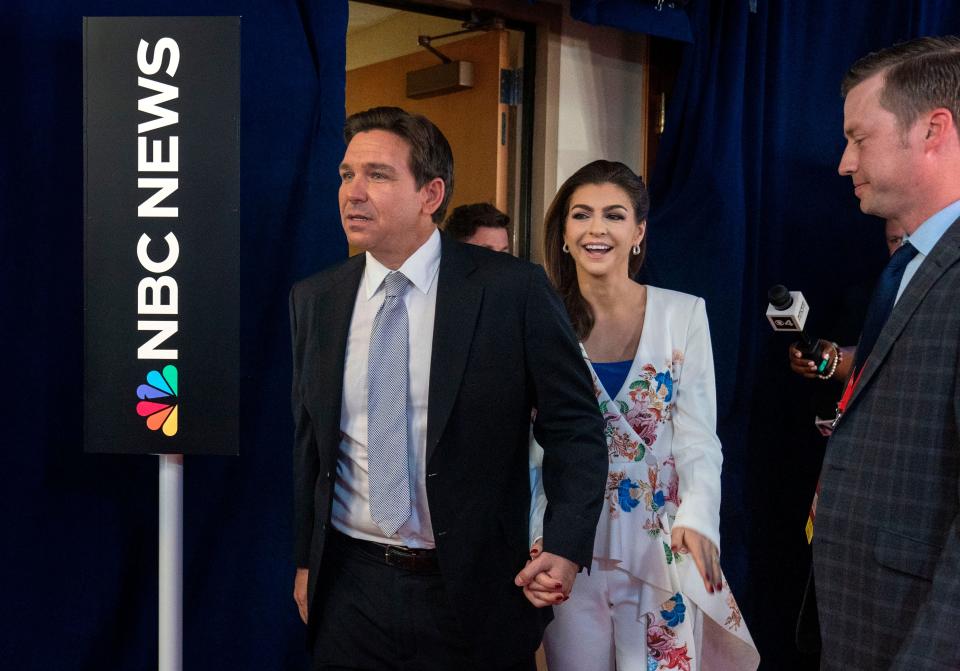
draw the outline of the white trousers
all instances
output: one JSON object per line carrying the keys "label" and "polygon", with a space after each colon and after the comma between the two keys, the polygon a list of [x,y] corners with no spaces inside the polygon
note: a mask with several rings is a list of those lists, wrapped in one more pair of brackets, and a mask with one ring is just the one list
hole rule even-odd
{"label": "white trousers", "polygon": [[[594,559],[590,574],[583,572],[577,576],[569,601],[554,607],[555,618],[545,631],[544,645],[549,671],[647,671],[660,667],[653,659],[648,662],[647,631],[651,619],[647,614],[651,603],[658,603],[663,593],[612,564]],[[699,671],[702,639],[702,613],[692,602],[686,601],[686,618],[692,625],[695,650],[689,650],[691,671]]]}

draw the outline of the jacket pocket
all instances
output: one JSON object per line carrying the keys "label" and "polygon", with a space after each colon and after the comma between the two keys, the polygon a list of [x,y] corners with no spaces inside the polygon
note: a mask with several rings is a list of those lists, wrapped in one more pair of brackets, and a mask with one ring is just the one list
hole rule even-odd
{"label": "jacket pocket", "polygon": [[880,528],[877,532],[873,558],[882,566],[930,581],[943,548],[925,541]]}

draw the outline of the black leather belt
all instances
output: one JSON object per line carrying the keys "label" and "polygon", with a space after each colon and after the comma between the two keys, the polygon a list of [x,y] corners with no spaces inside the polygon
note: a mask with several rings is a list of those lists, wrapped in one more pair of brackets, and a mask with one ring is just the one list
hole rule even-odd
{"label": "black leather belt", "polygon": [[332,528],[333,537],[344,546],[361,553],[365,556],[385,565],[417,573],[439,573],[439,566],[436,549],[428,549],[410,548],[405,546],[384,544],[354,538]]}

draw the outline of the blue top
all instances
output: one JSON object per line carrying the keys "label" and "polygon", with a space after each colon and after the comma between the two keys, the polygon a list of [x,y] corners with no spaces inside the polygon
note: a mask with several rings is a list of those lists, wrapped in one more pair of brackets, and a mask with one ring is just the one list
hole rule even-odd
{"label": "blue top", "polygon": [[603,387],[607,392],[611,399],[616,398],[617,395],[625,381],[633,362],[632,360],[628,360],[617,362],[590,362]]}

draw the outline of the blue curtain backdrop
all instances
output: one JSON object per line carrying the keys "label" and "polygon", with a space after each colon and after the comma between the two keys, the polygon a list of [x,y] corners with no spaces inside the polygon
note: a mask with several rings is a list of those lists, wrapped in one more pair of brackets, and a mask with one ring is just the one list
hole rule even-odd
{"label": "blue curtain backdrop", "polygon": [[0,341],[5,382],[0,416],[2,531],[0,558],[0,668],[23,670],[141,670],[157,667],[157,458],[82,454],[82,76],[81,17],[111,15],[242,15],[242,225],[241,441],[239,458],[187,458],[185,465],[184,647],[185,669],[306,669],[302,630],[292,599],[292,535],[290,377],[287,293],[292,281],[347,255],[336,206],[336,169],[343,152],[342,138],[347,0],[105,2],[101,0],[5,0],[0,6],[0,62],[5,63],[0,109],[4,132],[0,150]]}
{"label": "blue curtain backdrop", "polygon": [[[190,669],[304,669],[301,632],[292,603],[289,382],[286,294],[291,281],[346,255],[335,208],[336,166],[341,154],[346,1],[300,2],[104,2],[7,0],[0,7],[0,62],[5,64],[0,110],[5,132],[0,155],[0,349],[5,383],[0,410],[0,497],[3,525],[0,553],[0,667],[15,669],[118,670],[154,668],[156,660],[157,459],[81,454],[82,291],[81,16],[86,15],[242,15],[242,290],[246,303],[242,324],[241,457],[186,459],[185,662]],[[791,376],[785,364],[788,339],[772,335],[763,317],[766,288],[777,281],[804,291],[812,304],[813,331],[827,335],[841,317],[840,291],[875,273],[885,261],[880,222],[860,214],[848,181],[835,173],[843,143],[839,79],[855,57],[903,38],[960,31],[960,6],[948,1],[757,1],[758,13],[750,13],[748,0],[693,0],[688,8],[694,39],[684,58],[651,186],[653,202],[647,275],[650,282],[706,296],[716,355],[721,434],[726,452],[723,517],[724,562],[768,669],[816,668],[816,660],[793,650],[793,624],[807,570],[802,528],[824,445],[812,431],[809,398],[819,387]]]}
{"label": "blue curtain backdrop", "polygon": [[570,0],[570,14],[574,19],[597,25],[607,25],[626,30],[673,39],[688,43],[693,41],[689,17],[683,9],[670,3],[664,3],[658,9],[656,0]]}
{"label": "blue curtain backdrop", "polygon": [[836,170],[844,144],[839,83],[850,63],[866,53],[912,37],[960,32],[960,2],[923,0],[876,3],[870,0],[757,0],[757,13],[750,13],[748,0],[693,0],[688,7],[695,41],[686,47],[652,179],[647,280],[706,297],[715,351],[720,425],[725,455],[722,516],[723,562],[768,669],[816,668],[816,657],[799,654],[793,646],[794,625],[809,567],[809,552],[803,531],[825,444],[814,430],[811,397],[823,394],[827,383],[803,380],[788,371],[786,349],[792,338],[773,334],[764,317],[767,289],[776,282],[804,292],[811,305],[812,332],[836,339],[847,314],[842,299],[846,289],[874,276],[886,261],[881,221],[861,214],[848,177],[840,177]]}

